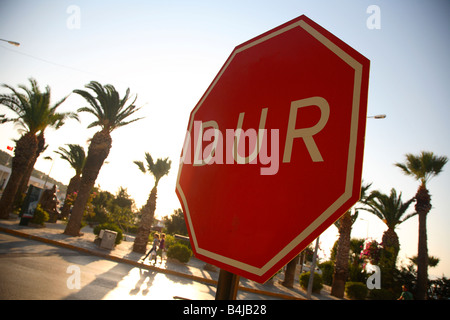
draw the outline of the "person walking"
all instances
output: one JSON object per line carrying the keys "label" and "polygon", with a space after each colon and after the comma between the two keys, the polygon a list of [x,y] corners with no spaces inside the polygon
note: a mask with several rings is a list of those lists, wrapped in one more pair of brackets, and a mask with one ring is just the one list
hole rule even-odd
{"label": "person walking", "polygon": [[157,256],[158,254],[161,258],[161,264],[163,260],[163,253],[165,250],[165,234],[163,233],[162,232],[161,237],[158,250],[157,251]]}
{"label": "person walking", "polygon": [[148,252],[142,260],[142,264],[144,262],[146,258],[150,255],[150,259],[154,258],[154,262],[156,263],[157,255],[157,249],[159,246],[160,242],[158,233],[155,233],[153,236],[153,241],[151,249]]}

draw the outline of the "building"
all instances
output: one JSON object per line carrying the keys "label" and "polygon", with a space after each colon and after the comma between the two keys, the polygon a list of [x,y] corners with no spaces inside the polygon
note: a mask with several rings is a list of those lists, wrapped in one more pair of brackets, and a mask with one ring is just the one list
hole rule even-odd
{"label": "building", "polygon": [[[11,168],[0,164],[0,198],[3,193],[3,191],[7,184],[11,173]],[[54,184],[52,182],[48,181],[47,182],[47,177],[42,177],[45,179],[41,179],[37,177],[33,176],[30,177],[30,178],[27,186],[32,185],[42,189],[48,189],[52,188]],[[62,193],[57,190],[57,196],[59,201],[63,201],[65,198],[65,193]]]}

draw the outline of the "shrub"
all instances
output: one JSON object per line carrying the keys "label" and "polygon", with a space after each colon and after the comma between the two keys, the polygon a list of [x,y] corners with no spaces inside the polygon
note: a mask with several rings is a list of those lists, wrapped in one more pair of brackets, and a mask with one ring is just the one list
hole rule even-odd
{"label": "shrub", "polygon": [[190,259],[192,255],[192,251],[185,245],[180,243],[175,243],[168,248],[167,254],[168,258],[178,259],[177,260],[183,263],[187,263]]}
{"label": "shrub", "polygon": [[324,262],[319,264],[320,271],[321,269],[322,271],[322,277],[324,284],[331,286],[332,285],[334,269],[334,263],[331,261],[326,261]]}
{"label": "shrub", "polygon": [[174,237],[173,235],[167,234],[166,233],[165,242],[165,247],[166,249],[175,244],[176,242],[177,244],[177,240]]}
{"label": "shrub", "polygon": [[98,236],[100,232],[100,230],[104,229],[107,230],[115,231],[117,232],[117,236],[115,242],[115,244],[119,244],[121,241],[123,237],[123,232],[117,225],[110,223],[103,223],[105,224],[100,224],[94,227],[93,233]]}
{"label": "shrub", "polygon": [[38,204],[34,212],[33,218],[29,221],[35,224],[42,225],[42,227],[45,223],[45,222],[49,220],[49,216],[47,212],[46,211],[42,209],[40,204]]}
{"label": "shrub", "polygon": [[374,240],[367,243],[366,242],[365,248],[361,251],[360,255],[360,259],[366,259],[373,265],[378,265],[378,260],[379,262],[382,246],[375,240]]}
{"label": "shrub", "polygon": [[363,269],[361,264],[359,264],[349,263],[348,272],[348,281],[351,282],[361,282],[365,283],[366,280],[368,276],[367,275],[366,271]]}
{"label": "shrub", "polygon": [[[314,273],[314,277],[312,291],[315,293],[319,293],[323,286],[323,281],[321,275],[317,273]],[[301,274],[299,279],[301,287],[306,290],[307,290],[310,276],[310,272],[306,272]]]}
{"label": "shrub", "polygon": [[359,282],[347,282],[345,286],[345,291],[347,295],[350,299],[362,300],[366,298],[368,291],[366,284]]}

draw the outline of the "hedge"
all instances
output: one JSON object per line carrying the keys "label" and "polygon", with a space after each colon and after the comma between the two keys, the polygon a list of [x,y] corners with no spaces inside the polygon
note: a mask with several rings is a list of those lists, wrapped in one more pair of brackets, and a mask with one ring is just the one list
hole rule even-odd
{"label": "hedge", "polygon": [[[322,277],[319,273],[314,273],[314,277],[312,291],[315,293],[320,293],[320,291],[323,287],[323,282]],[[310,276],[310,272],[306,272],[301,274],[299,278],[300,284],[303,289],[307,290]]]}
{"label": "hedge", "polygon": [[360,300],[364,300],[367,296],[368,290],[366,284],[359,282],[347,282],[345,286],[345,291],[347,295],[350,299]]}

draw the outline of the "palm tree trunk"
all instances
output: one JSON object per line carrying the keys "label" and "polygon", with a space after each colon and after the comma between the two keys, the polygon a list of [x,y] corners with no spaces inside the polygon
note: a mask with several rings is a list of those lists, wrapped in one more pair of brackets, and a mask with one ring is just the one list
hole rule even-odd
{"label": "palm tree trunk", "polygon": [[418,218],[419,224],[418,229],[418,251],[417,268],[418,266],[417,275],[417,280],[416,299],[421,300],[426,300],[427,296],[427,289],[428,275],[427,271],[428,267],[428,259],[427,236],[427,229],[426,225],[427,215],[431,208],[431,198],[428,191],[424,185],[421,185],[418,190],[416,194],[416,203],[415,207],[418,214]]}
{"label": "palm tree trunk", "polygon": [[395,231],[394,229],[390,228],[383,233],[382,240],[382,244],[384,248],[388,248],[389,247],[394,248],[394,266],[400,249],[400,245],[398,236]]}
{"label": "palm tree trunk", "polygon": [[67,201],[67,196],[75,192],[78,192],[80,187],[81,180],[81,176],[82,175],[78,174],[74,176],[71,179],[67,188],[66,194],[66,198],[64,202],[64,204],[61,210],[61,216],[62,218],[66,218],[69,216],[71,204],[70,205]]}
{"label": "palm tree trunk", "polygon": [[339,298],[343,298],[345,291],[345,284],[347,280],[348,276],[349,254],[350,248],[350,244],[351,224],[352,226],[350,211],[347,211],[342,217],[340,222],[338,248],[337,248],[335,269],[334,273],[332,286],[331,295],[335,296]]}
{"label": "palm tree trunk", "polygon": [[283,283],[282,281],[282,285],[289,288],[293,288],[295,279],[295,273],[297,264],[299,259],[299,255],[296,256],[296,257],[289,262],[286,266],[285,277]]}
{"label": "palm tree trunk", "polygon": [[36,162],[41,153],[45,150],[45,139],[43,133],[42,133],[37,136],[37,141],[38,143],[36,152],[34,156],[30,161],[26,170],[24,173],[19,186],[18,190],[16,194],[15,203],[20,205],[20,201],[22,200],[22,194],[26,194],[27,190],[28,183],[33,171]]}
{"label": "palm tree trunk", "polygon": [[88,150],[88,153],[81,177],[80,188],[72,210],[71,216],[64,232],[65,235],[78,236],[80,235],[81,224],[85,208],[90,196],[91,191],[95,184],[96,179],[103,164],[109,153],[112,143],[111,136],[107,130],[103,130],[96,133],[92,139],[91,143]]}
{"label": "palm tree trunk", "polygon": [[152,225],[156,207],[157,189],[156,184],[152,189],[146,204],[142,210],[142,215],[140,225],[134,242],[133,249],[134,252],[142,253],[146,253],[146,248]]}
{"label": "palm tree trunk", "polygon": [[28,132],[19,139],[16,145],[15,155],[12,161],[12,171],[8,183],[0,200],[0,219],[8,219],[13,209],[13,204],[22,178],[30,162],[35,155],[38,143],[35,135]]}
{"label": "palm tree trunk", "polygon": [[393,228],[388,228],[383,234],[382,241],[382,245],[383,249],[381,251],[379,260],[378,265],[381,270],[381,283],[384,288],[392,288],[396,287],[396,281],[395,277],[396,263],[400,247],[398,235],[396,233]]}

